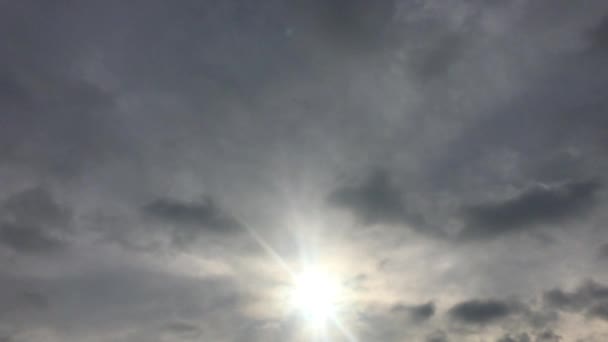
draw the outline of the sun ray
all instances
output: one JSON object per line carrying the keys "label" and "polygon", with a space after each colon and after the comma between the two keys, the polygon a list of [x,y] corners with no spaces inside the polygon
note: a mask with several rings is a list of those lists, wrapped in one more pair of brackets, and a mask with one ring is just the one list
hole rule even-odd
{"label": "sun ray", "polygon": [[303,269],[300,273],[295,272],[289,265],[254,228],[240,220],[242,226],[252,238],[279,267],[285,271],[291,280],[290,305],[301,313],[307,321],[311,324],[317,339],[321,341],[327,339],[327,325],[332,324],[340,334],[344,336],[348,342],[356,342],[356,338],[344,325],[338,317],[338,304],[343,300],[341,293],[343,291],[338,280],[331,276],[329,272],[320,267],[317,259],[313,258],[314,262],[301,260],[301,265]]}

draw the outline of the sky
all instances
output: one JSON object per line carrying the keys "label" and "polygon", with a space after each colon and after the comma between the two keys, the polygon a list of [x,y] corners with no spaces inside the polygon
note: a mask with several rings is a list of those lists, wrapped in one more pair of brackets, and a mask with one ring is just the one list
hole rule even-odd
{"label": "sky", "polygon": [[[259,0],[56,0],[0,0],[0,195],[0,342],[154,342],[203,341],[226,342],[320,341],[377,342],[599,342],[608,340],[608,96],[608,2],[601,0]],[[320,332],[290,302],[293,275],[308,269],[323,269],[340,288],[333,318]]]}

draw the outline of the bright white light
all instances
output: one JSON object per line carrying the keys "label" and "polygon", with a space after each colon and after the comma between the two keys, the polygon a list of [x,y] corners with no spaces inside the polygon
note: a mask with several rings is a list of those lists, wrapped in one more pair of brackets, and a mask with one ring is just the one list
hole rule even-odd
{"label": "bright white light", "polygon": [[295,277],[291,295],[291,303],[294,308],[299,311],[309,320],[315,324],[323,324],[333,317],[337,308],[340,291],[338,283],[327,274],[318,270],[309,270],[300,274]]}

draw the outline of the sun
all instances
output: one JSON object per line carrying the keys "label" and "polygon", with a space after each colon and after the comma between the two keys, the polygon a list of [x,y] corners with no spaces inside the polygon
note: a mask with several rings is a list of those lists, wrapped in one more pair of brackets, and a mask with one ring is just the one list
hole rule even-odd
{"label": "sun", "polygon": [[341,292],[339,282],[329,274],[319,269],[311,269],[298,274],[294,278],[290,295],[290,300],[292,307],[305,317],[308,321],[316,325],[323,325],[334,317],[338,308]]}

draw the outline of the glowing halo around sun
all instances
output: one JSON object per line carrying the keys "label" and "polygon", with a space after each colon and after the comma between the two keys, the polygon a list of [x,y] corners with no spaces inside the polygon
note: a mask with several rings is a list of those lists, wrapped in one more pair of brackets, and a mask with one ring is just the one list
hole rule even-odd
{"label": "glowing halo around sun", "polygon": [[290,306],[304,317],[309,322],[316,327],[323,326],[335,318],[340,302],[342,291],[340,284],[337,280],[328,273],[320,269],[308,269],[294,276],[292,287],[291,286],[289,297]]}

